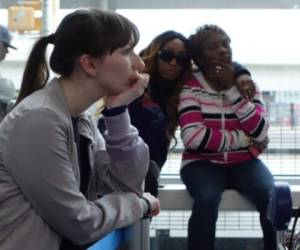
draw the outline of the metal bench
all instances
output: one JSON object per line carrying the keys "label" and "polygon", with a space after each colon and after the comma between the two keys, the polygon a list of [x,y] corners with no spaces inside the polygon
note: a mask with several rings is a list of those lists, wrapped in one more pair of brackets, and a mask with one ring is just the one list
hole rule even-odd
{"label": "metal bench", "polygon": [[[165,186],[159,190],[159,198],[162,210],[191,210],[193,201],[191,197],[185,188],[184,184],[170,184]],[[255,207],[244,197],[234,190],[226,190],[223,194],[219,209],[219,210],[230,211],[254,211]],[[300,185],[291,185],[292,194],[293,202],[294,206],[300,206]]]}

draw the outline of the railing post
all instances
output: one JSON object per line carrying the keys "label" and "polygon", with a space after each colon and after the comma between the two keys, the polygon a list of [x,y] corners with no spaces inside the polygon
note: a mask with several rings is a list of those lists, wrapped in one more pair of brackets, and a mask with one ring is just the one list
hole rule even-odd
{"label": "railing post", "polygon": [[42,5],[42,27],[40,32],[42,36],[47,35],[51,32],[53,27],[52,26],[52,10],[51,5],[52,7],[52,2],[49,0],[43,0]]}
{"label": "railing post", "polygon": [[124,241],[126,248],[124,249],[129,250],[150,250],[150,219],[143,219],[130,226],[125,230],[124,235]]}
{"label": "railing post", "polygon": [[138,221],[134,224],[125,228],[115,230],[99,241],[90,247],[88,250],[146,250],[150,250],[150,232],[149,228],[150,223],[150,219],[143,219]]}

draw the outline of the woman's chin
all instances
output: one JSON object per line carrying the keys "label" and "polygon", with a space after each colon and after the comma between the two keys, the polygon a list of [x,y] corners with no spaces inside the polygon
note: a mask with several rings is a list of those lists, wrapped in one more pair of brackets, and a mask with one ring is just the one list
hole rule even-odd
{"label": "woman's chin", "polygon": [[116,90],[113,90],[111,94],[112,95],[118,95],[128,90],[129,88],[130,90],[130,86],[126,86],[122,87],[120,90],[120,88]]}

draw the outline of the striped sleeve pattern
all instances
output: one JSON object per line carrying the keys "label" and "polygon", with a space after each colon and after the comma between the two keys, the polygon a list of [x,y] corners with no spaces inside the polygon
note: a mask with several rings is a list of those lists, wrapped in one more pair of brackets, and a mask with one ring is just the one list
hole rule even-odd
{"label": "striped sleeve pattern", "polygon": [[250,102],[242,98],[238,90],[234,87],[227,91],[225,94],[231,103],[234,110],[240,122],[242,129],[247,133],[254,139],[258,141],[261,141],[267,137],[267,133],[268,131],[269,125],[268,121],[266,117],[266,112],[265,108],[263,104],[262,97],[261,93],[256,86],[256,93],[252,102]]}
{"label": "striped sleeve pattern", "polygon": [[[238,124],[236,114],[227,112],[222,113],[220,108],[223,104],[223,100],[218,95],[207,91],[195,77],[186,82],[180,95],[179,114],[179,121],[181,129],[181,135],[186,151],[208,154],[233,150],[237,150],[249,146],[249,138],[237,124]],[[227,124],[233,124],[231,129],[222,129],[222,120],[227,119],[226,116],[230,120]]]}

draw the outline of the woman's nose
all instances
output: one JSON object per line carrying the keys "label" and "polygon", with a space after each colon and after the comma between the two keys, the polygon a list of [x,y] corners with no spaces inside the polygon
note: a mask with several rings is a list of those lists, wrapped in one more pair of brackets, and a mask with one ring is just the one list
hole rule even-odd
{"label": "woman's nose", "polygon": [[222,46],[219,48],[219,52],[222,53],[227,53],[230,49],[228,47]]}
{"label": "woman's nose", "polygon": [[169,64],[174,65],[178,64],[177,63],[175,56],[169,63]]}
{"label": "woman's nose", "polygon": [[145,64],[141,58],[141,57],[135,54],[135,59],[133,64],[134,68],[134,69],[139,71],[143,69],[144,69],[145,65]]}

